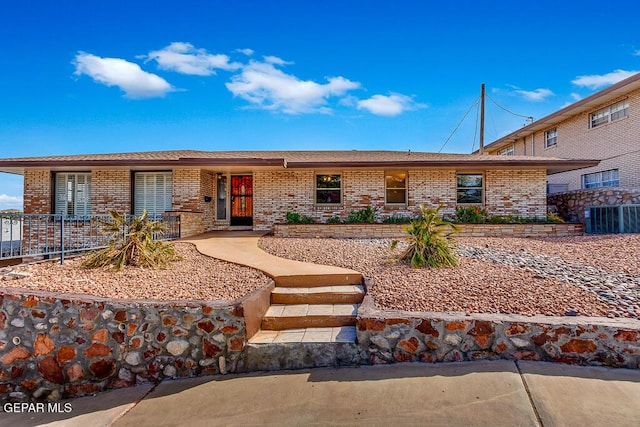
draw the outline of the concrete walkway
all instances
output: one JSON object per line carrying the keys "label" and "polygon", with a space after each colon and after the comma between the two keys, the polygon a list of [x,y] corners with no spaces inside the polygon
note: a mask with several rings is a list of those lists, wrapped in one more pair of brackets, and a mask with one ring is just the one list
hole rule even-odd
{"label": "concrete walkway", "polygon": [[0,425],[13,426],[150,426],[287,425],[355,425],[506,426],[637,426],[640,419],[640,370],[631,370],[573,366],[538,362],[493,361],[440,364],[403,364],[349,368],[325,368],[310,370],[219,376],[161,382],[156,387],[145,386],[109,391],[96,396],[70,400],[71,412],[64,414],[0,414]]}
{"label": "concrete walkway", "polygon": [[224,231],[222,232],[210,232],[184,239],[182,241],[195,244],[198,251],[206,255],[234,263],[244,265],[258,269],[273,278],[277,285],[283,286],[310,285],[335,285],[359,283],[361,276],[359,272],[353,270],[331,266],[301,262],[277,257],[260,250],[257,243],[264,232],[242,231],[232,232]]}

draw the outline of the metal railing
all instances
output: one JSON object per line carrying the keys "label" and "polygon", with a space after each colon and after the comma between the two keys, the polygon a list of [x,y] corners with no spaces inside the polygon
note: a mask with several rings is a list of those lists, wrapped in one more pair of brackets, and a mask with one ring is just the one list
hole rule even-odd
{"label": "metal railing", "polygon": [[618,205],[614,206],[591,206],[587,208],[585,217],[586,223],[586,232],[592,234],[636,233],[640,233],[640,205]]}
{"label": "metal railing", "polygon": [[[60,258],[63,263],[65,255],[106,247],[114,236],[105,230],[105,223],[112,218],[108,215],[98,215],[70,216],[58,214],[29,214],[1,213],[0,218],[1,227],[0,242],[0,260],[17,258],[36,257]],[[154,236],[155,239],[166,240],[172,240],[180,237],[180,217],[176,215],[167,215],[148,218],[152,220],[159,221],[163,224],[165,231]],[[122,236],[126,237],[127,229],[126,225],[122,230]],[[128,223],[133,219],[133,215],[127,215]]]}

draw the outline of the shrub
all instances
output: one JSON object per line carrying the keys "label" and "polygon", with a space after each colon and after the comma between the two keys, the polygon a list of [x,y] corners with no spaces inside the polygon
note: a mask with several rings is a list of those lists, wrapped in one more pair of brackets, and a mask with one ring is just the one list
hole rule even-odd
{"label": "shrub", "polygon": [[141,216],[135,216],[129,223],[126,216],[110,210],[111,219],[107,221],[101,221],[105,231],[109,233],[111,238],[107,247],[89,254],[82,264],[85,268],[94,268],[112,265],[118,270],[125,266],[137,266],[155,268],[165,267],[168,263],[181,259],[176,255],[174,244],[154,239],[154,235],[161,234],[164,230],[161,222],[148,220],[148,214],[145,209]]}
{"label": "shrub", "polygon": [[377,209],[370,206],[359,211],[354,211],[350,212],[346,219],[343,221],[346,223],[374,223]]}
{"label": "shrub", "polygon": [[460,207],[456,209],[455,218],[455,222],[462,223],[484,223],[488,221],[489,215],[486,210],[480,207],[474,206],[472,207]]}
{"label": "shrub", "polygon": [[553,223],[565,223],[565,221],[558,213],[552,212],[548,212],[546,218],[547,216],[547,221]]}
{"label": "shrub", "polygon": [[287,224],[310,224],[315,222],[315,220],[311,217],[304,215],[302,215],[296,212],[287,212],[286,215],[286,220]]}
{"label": "shrub", "polygon": [[[455,255],[454,250],[456,243],[454,236],[456,228],[452,223],[443,220],[440,215],[441,206],[436,209],[430,208],[420,205],[420,210],[423,218],[412,221],[410,225],[404,227],[407,234],[408,246],[398,257],[401,261],[409,263],[415,268],[432,267],[452,267],[456,266],[458,261]],[[398,240],[392,241],[392,249],[397,246]]]}
{"label": "shrub", "polygon": [[383,223],[400,224],[407,224],[417,219],[417,218],[407,215],[395,215],[394,213],[394,215],[387,217],[382,220]]}
{"label": "shrub", "polygon": [[333,216],[327,219],[327,224],[340,224],[341,222],[341,218],[336,215]]}

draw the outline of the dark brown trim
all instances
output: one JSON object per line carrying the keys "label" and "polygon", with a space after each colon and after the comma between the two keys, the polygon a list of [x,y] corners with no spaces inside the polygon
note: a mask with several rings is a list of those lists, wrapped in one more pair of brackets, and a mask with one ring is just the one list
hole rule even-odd
{"label": "dark brown trim", "polygon": [[514,167],[518,168],[527,167],[564,167],[579,168],[597,166],[601,160],[565,159],[559,159],[555,160],[531,158],[531,160],[500,160],[498,155],[495,160],[447,160],[399,161],[379,162],[381,161],[361,162],[288,162],[287,168],[291,169],[310,168],[338,168],[353,167],[362,168],[366,167],[395,168],[404,168],[408,170],[412,167],[418,168],[431,167],[449,168],[472,167],[482,168],[501,167]]}

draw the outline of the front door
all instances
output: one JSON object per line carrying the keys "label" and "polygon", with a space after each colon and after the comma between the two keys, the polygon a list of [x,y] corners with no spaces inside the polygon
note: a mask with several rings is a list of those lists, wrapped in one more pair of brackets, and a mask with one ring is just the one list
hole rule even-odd
{"label": "front door", "polygon": [[252,175],[236,175],[231,177],[231,211],[230,226],[253,226],[253,198]]}

